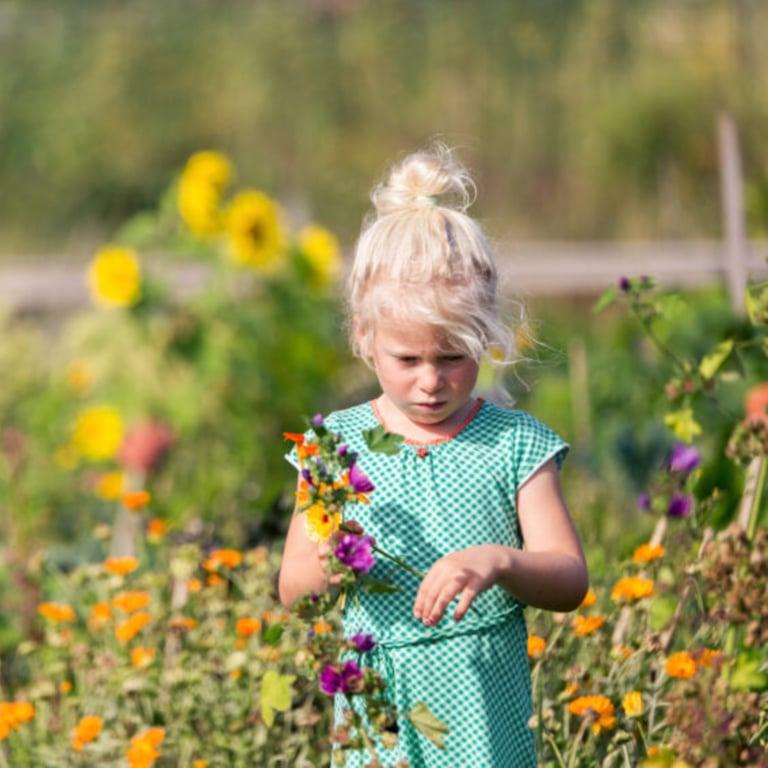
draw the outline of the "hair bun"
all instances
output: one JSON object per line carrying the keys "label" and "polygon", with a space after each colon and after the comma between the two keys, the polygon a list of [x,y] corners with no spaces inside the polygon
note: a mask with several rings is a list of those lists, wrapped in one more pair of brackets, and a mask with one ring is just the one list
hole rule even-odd
{"label": "hair bun", "polygon": [[437,143],[429,149],[410,154],[392,168],[386,181],[380,183],[372,190],[371,199],[379,217],[399,211],[438,205],[464,212],[474,201],[476,190],[469,172],[454,156],[451,150],[443,144]]}

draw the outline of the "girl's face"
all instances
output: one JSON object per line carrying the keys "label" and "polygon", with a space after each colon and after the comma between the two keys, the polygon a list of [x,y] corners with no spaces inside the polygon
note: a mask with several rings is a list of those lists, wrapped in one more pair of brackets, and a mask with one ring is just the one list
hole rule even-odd
{"label": "girl's face", "polygon": [[478,376],[478,362],[451,346],[442,333],[432,326],[383,318],[377,322],[373,337],[371,352],[377,376],[385,397],[410,422],[424,426],[443,425],[452,426],[464,417]]}

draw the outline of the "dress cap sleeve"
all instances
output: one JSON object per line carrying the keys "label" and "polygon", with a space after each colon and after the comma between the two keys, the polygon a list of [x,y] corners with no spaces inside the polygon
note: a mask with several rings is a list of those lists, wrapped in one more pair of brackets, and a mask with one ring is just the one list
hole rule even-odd
{"label": "dress cap sleeve", "polygon": [[520,418],[513,440],[513,457],[516,479],[516,486],[518,490],[541,466],[554,457],[558,469],[560,469],[570,448],[569,444],[550,428],[531,415],[521,411]]}

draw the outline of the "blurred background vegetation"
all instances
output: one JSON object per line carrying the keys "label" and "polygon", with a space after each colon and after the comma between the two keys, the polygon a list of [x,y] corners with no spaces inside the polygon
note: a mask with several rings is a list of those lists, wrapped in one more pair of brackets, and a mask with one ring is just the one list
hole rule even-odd
{"label": "blurred background vegetation", "polygon": [[768,6],[759,0],[638,0],[618,3],[611,0],[485,0],[476,4],[452,0],[259,0],[180,0],[117,2],[2,0],[0,8],[0,254],[83,255],[129,215],[151,206],[190,153],[209,146],[229,154],[248,183],[271,191],[298,218],[314,215],[349,244],[358,230],[370,185],[391,160],[438,135],[459,148],[482,184],[477,209],[495,236],[525,239],[704,238],[720,234],[715,125],[717,110],[729,108],[741,129],[751,235],[765,234],[768,224],[768,53],[763,43],[768,25]]}

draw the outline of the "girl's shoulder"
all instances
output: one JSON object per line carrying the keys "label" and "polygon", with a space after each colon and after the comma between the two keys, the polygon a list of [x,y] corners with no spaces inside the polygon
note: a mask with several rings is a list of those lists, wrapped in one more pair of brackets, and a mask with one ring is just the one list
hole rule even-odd
{"label": "girl's shoulder", "polygon": [[338,410],[332,412],[325,417],[325,421],[328,428],[337,431],[360,429],[368,429],[374,426],[378,423],[369,400],[362,403]]}
{"label": "girl's shoulder", "polygon": [[478,426],[485,430],[497,433],[500,437],[515,438],[528,433],[551,429],[540,420],[526,411],[519,409],[505,407],[489,401],[485,401],[479,413]]}

